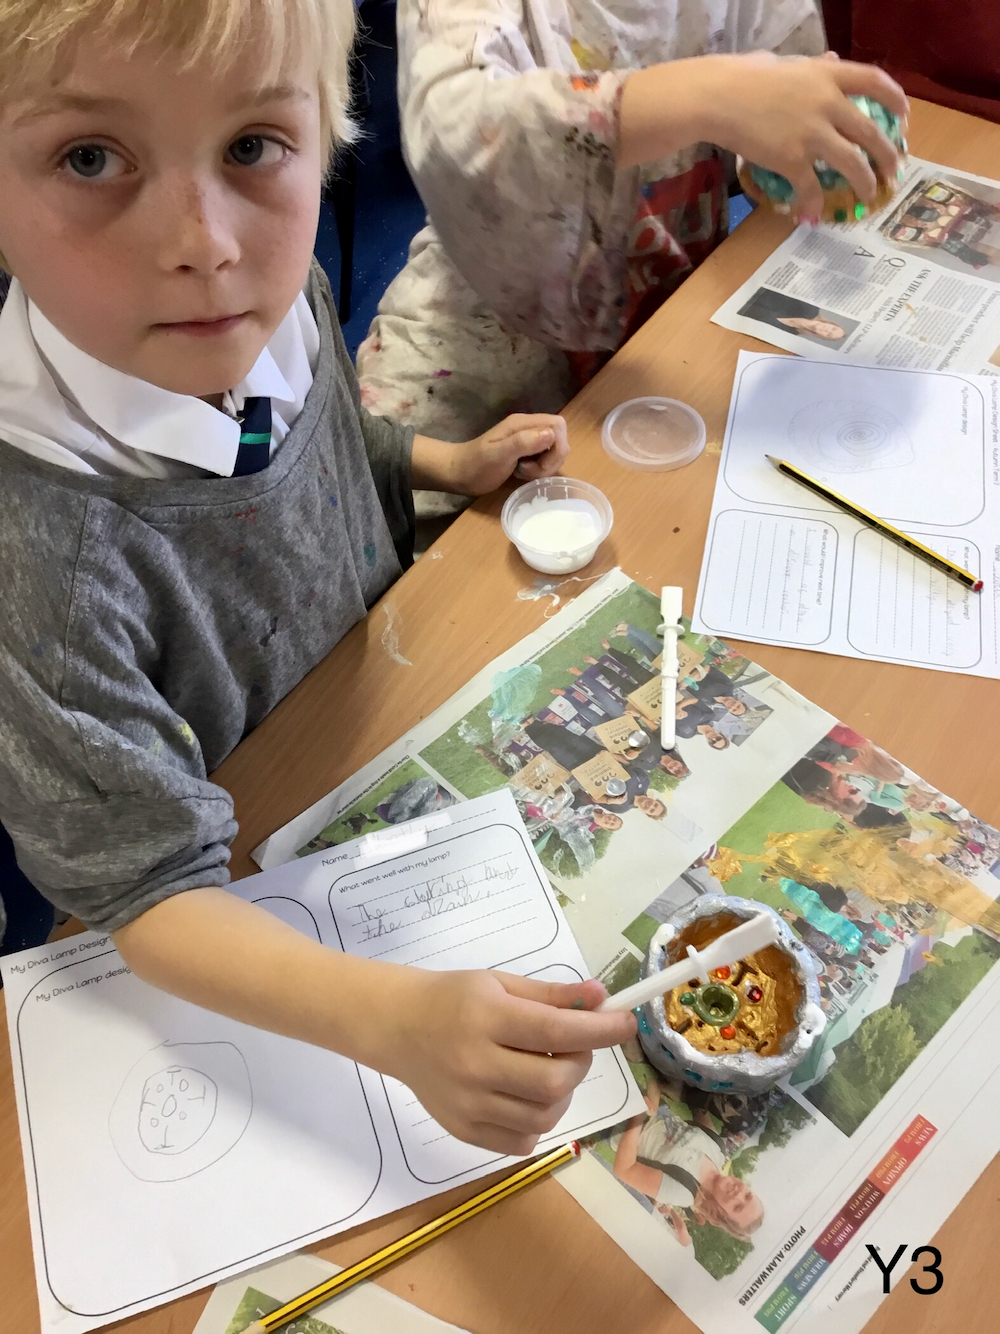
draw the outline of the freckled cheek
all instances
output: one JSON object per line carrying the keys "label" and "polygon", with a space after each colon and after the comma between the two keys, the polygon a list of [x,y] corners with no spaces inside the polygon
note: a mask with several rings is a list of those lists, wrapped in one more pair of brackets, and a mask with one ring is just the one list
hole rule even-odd
{"label": "freckled cheek", "polygon": [[305,283],[314,250],[319,210],[319,188],[310,184],[310,188],[297,189],[271,199],[268,206],[255,211],[250,225],[242,227],[241,250],[245,262],[249,261],[258,272],[268,272],[276,296],[293,298]]}
{"label": "freckled cheek", "polygon": [[314,239],[319,216],[321,193],[319,180],[313,178],[312,174],[296,174],[293,178],[290,174],[291,185],[287,192],[278,192],[274,202],[275,207],[280,216],[276,219],[277,225],[285,229],[290,236],[311,243]]}
{"label": "freckled cheek", "polygon": [[135,309],[135,294],[139,287],[138,264],[126,237],[108,234],[90,210],[56,211],[37,205],[24,211],[8,230],[6,216],[0,216],[0,245],[6,245],[8,260],[34,301],[67,337],[103,359],[112,361],[132,329],[129,312]]}

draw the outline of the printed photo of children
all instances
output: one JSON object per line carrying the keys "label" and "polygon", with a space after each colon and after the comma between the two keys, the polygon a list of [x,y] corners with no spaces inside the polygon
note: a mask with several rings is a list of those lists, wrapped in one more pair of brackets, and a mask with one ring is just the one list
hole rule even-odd
{"label": "printed photo of children", "polygon": [[490,696],[421,752],[421,760],[467,798],[510,786],[543,865],[560,879],[578,878],[592,869],[627,822],[668,822],[672,795],[691,773],[692,746],[723,750],[742,745],[773,712],[747,688],[770,677],[717,640],[686,634],[679,647],[682,669],[673,706],[677,716],[677,746],[665,752],[660,744],[661,698],[659,616],[657,599],[634,584],[541,654],[537,660],[498,674]]}
{"label": "printed photo of children", "polygon": [[412,760],[405,760],[388,774],[365,795],[358,800],[298,851],[297,856],[304,856],[385,828],[435,813],[455,804],[459,799]]}
{"label": "printed photo of children", "polygon": [[1000,190],[962,176],[942,174],[920,178],[906,193],[879,226],[880,233],[896,247],[905,252],[932,257],[938,265],[996,282],[1000,281]]}
{"label": "printed photo of children", "polygon": [[771,709],[749,694],[745,684],[764,675],[756,668],[738,677],[724,672],[709,656],[698,662],[693,662],[679,683],[676,704],[676,735],[686,739],[701,736],[712,749],[725,750],[730,745],[740,746],[770,713]]}
{"label": "printed photo of children", "polygon": [[654,1070],[645,1060],[636,1040],[624,1049],[632,1071],[644,1093],[647,1111],[614,1130],[591,1138],[586,1147],[650,1215],[650,1225],[663,1227],[665,1245],[678,1244],[717,1280],[727,1277],[754,1251],[755,1237],[765,1222],[767,1207],[754,1185],[762,1157],[787,1144],[795,1132],[815,1123],[809,1111],[779,1088],[760,1095],[713,1093],[687,1086]]}
{"label": "printed photo of children", "polygon": [[778,910],[815,957],[827,1029],[791,1079],[792,1085],[845,1135],[852,1135],[1000,957],[1000,833],[934,789],[853,729],[838,724],[693,865],[663,891],[623,933],[633,947],[644,952],[655,928],[700,895],[727,893],[760,901]]}

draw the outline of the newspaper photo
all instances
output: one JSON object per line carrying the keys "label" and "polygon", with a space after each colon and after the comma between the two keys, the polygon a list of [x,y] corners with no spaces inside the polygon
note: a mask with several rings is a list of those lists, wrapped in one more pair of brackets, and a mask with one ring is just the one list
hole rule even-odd
{"label": "newspaper photo", "polygon": [[998,375],[1000,366],[1000,183],[911,157],[894,200],[861,222],[800,226],[714,315],[713,322],[800,355],[920,370],[955,370]]}
{"label": "newspaper photo", "polygon": [[265,842],[252,855],[264,869],[392,825],[431,815],[457,801],[509,787],[587,962],[595,973],[608,964],[607,947],[649,902],[665,874],[677,876],[747,807],[747,794],[763,781],[772,784],[833,725],[834,718],[712,636],[688,635],[679,642],[682,693],[675,704],[677,747],[664,754],[659,745],[659,604],[650,592],[614,570],[486,669],[406,737]]}
{"label": "newspaper photo", "polygon": [[[321,1284],[339,1272],[339,1267],[312,1253],[296,1253],[217,1284],[192,1334],[243,1334],[249,1325],[276,1310],[280,1305]],[[347,1290],[319,1308],[285,1326],[283,1334],[409,1334],[467,1334],[456,1327],[438,1319],[369,1281]]]}
{"label": "newspaper photo", "polygon": [[257,861],[268,866],[508,785],[592,971],[614,992],[635,981],[657,925],[704,894],[732,894],[776,908],[817,959],[826,1029],[791,1076],[766,1094],[709,1093],[651,1068],[635,1041],[625,1053],[645,1098],[646,1111],[598,1137],[559,1181],[706,1334],[806,1329],[812,1334],[858,1334],[883,1298],[883,1278],[870,1247],[888,1263],[902,1242],[908,1255],[929,1241],[1000,1147],[995,1105],[1000,1092],[1000,833],[862,736],[720,641],[688,631],[680,642],[676,748],[665,754],[657,744],[659,599],[614,570],[488,668],[401,741],[256,851]]}

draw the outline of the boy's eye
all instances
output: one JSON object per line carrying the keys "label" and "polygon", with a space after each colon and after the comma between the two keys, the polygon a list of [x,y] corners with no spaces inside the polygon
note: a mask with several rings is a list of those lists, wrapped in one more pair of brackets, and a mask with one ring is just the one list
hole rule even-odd
{"label": "boy's eye", "polygon": [[74,174],[84,179],[93,180],[104,180],[113,178],[121,174],[125,169],[125,164],[122,158],[115,152],[98,144],[80,144],[71,149],[63,159],[64,164]]}
{"label": "boy's eye", "polygon": [[228,153],[233,162],[241,166],[271,165],[281,160],[284,152],[283,146],[276,141],[257,134],[247,134],[241,136],[230,145]]}

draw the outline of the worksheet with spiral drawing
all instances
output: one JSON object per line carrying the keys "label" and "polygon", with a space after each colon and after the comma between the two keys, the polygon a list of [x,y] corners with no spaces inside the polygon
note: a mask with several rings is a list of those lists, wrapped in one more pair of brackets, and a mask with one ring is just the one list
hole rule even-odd
{"label": "worksheet with spiral drawing", "polygon": [[[1000,671],[1000,378],[825,362],[743,351],[739,358],[693,619],[696,629],[752,641],[994,678]],[[766,454],[780,458],[984,580],[978,593],[780,473],[767,461]]]}
{"label": "worksheet with spiral drawing", "polygon": [[[43,1334],[83,1334],[277,1256],[504,1167],[509,1160],[453,1139],[431,1118],[407,1087],[327,1051],[251,1028],[168,996],[135,978],[106,937],[89,933],[9,957],[2,964]],[[510,794],[504,790],[419,823],[402,826],[239,882],[232,891],[334,950],[425,968],[496,968],[546,980],[572,983],[588,976],[584,961],[541,869]],[[562,1121],[541,1147],[592,1133],[643,1105],[621,1053],[601,1051]]]}

